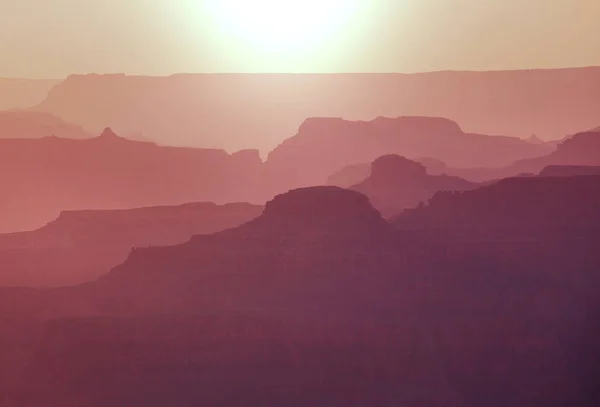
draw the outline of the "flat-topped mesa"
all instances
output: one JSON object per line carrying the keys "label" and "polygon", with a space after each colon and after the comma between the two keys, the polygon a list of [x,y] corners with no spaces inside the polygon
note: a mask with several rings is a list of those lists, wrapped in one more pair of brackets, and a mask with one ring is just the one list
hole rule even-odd
{"label": "flat-topped mesa", "polygon": [[335,227],[336,231],[377,228],[387,228],[387,223],[370,203],[367,197],[360,193],[332,186],[319,186],[293,190],[277,196],[266,204],[263,214],[260,219],[263,223],[282,221],[308,227],[314,226],[327,227]]}
{"label": "flat-topped mesa", "polygon": [[[43,229],[73,231],[81,229],[89,234],[103,232],[107,234],[121,230],[120,235],[125,236],[134,235],[163,225],[167,228],[173,229],[182,227],[202,233],[204,229],[211,233],[240,224],[255,217],[260,213],[261,207],[243,202],[235,202],[219,205],[212,202],[194,202],[177,205],[154,206],[129,209],[88,210],[79,210],[61,211],[59,215],[55,220],[48,223]],[[211,224],[220,225],[212,228]],[[225,227],[218,227],[224,223]]]}
{"label": "flat-topped mesa", "polygon": [[[211,202],[191,202],[178,205],[173,205],[151,206],[129,209],[125,209],[65,210],[60,212],[56,220],[50,223],[71,222],[96,222],[100,219],[104,220],[111,219],[126,219],[144,217],[150,218],[167,214],[179,215],[184,214],[193,214],[213,210],[221,206]],[[239,205],[251,205],[244,203],[240,203]],[[238,203],[233,203],[230,205],[238,205]]]}
{"label": "flat-topped mesa", "polygon": [[454,134],[459,136],[464,134],[462,129],[457,122],[444,117],[426,116],[411,116],[387,117],[379,116],[371,122],[373,125],[389,128],[393,128],[398,127],[405,131],[413,128],[417,131],[438,132],[446,134]]}
{"label": "flat-topped mesa", "polygon": [[354,121],[348,120],[338,117],[321,117],[307,118],[300,126],[298,130],[298,134],[313,133],[321,133],[333,130],[339,131],[346,129],[349,131],[356,131],[357,127],[363,126],[366,130],[373,127],[383,130],[393,130],[396,128],[402,131],[407,131],[413,128],[417,131],[438,132],[446,134],[450,134],[463,135],[461,127],[454,121],[443,117],[413,116],[388,117],[381,116],[369,121]]}
{"label": "flat-topped mesa", "polygon": [[245,149],[234,152],[230,156],[236,158],[243,162],[251,164],[261,165],[263,162],[258,149]]}
{"label": "flat-topped mesa", "polygon": [[342,125],[352,123],[340,117],[314,117],[305,119],[300,125],[298,129],[298,133],[304,133],[308,132],[311,133],[316,131],[333,127],[338,127]]}

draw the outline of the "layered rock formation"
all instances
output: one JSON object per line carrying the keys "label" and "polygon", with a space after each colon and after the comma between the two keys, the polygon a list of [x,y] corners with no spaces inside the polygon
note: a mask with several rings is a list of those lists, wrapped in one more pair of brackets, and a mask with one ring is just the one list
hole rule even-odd
{"label": "layered rock formation", "polygon": [[600,165],[600,132],[587,132],[573,135],[558,145],[556,151],[544,156],[525,160],[521,160],[512,165],[509,169],[514,171],[539,173],[545,167],[552,165],[567,165],[590,166]]}
{"label": "layered rock formation", "polygon": [[[510,135],[524,138],[534,133],[547,140],[597,126],[600,100],[596,91],[600,85],[600,68],[576,68],[571,69],[482,72],[443,72],[411,74],[247,74],[175,75],[168,77],[152,77],[117,75],[73,75],[54,88],[36,110],[50,113],[95,132],[110,124],[121,134],[139,131],[161,143],[221,148],[231,151],[247,148],[258,148],[265,153],[297,130],[298,123],[309,117],[342,117],[352,120],[367,120],[379,116],[433,116],[453,118],[470,133]],[[401,151],[385,151],[376,155],[396,152],[417,158]]]}
{"label": "layered rock formation", "polygon": [[353,122],[334,118],[308,119],[300,127],[297,135],[286,140],[269,154],[265,167],[272,172],[273,182],[285,180],[290,187],[324,184],[330,175],[346,166],[358,163],[371,162],[384,154],[399,154],[411,159],[430,157],[440,160],[452,167],[505,166],[521,158],[534,157],[547,153],[549,149],[544,145],[535,145],[520,139],[511,137],[496,137],[463,133],[457,123],[447,119],[427,117],[408,117],[388,118],[381,117],[368,122]]}
{"label": "layered rock formation", "polygon": [[240,225],[261,214],[262,207],[243,203],[220,205],[209,203],[194,203],[178,206],[145,208],[126,210],[97,210],[64,212],[55,220],[35,231],[0,235],[0,263],[3,267],[0,277],[0,286],[51,286],[70,285],[96,279],[124,261],[134,247],[141,247],[180,244],[190,239],[192,235],[213,233]]}
{"label": "layered rock formation", "polygon": [[[338,186],[343,188],[347,188],[352,186],[358,184],[368,178],[371,173],[371,163],[360,163],[346,166],[330,175],[327,179],[327,185]],[[444,162],[431,158],[421,158],[412,161],[423,164],[426,168],[428,174],[433,175],[441,175],[445,173],[449,170]]]}
{"label": "layered rock formation", "polygon": [[[234,229],[192,239],[183,245],[135,250],[125,263],[97,282],[71,288],[47,290],[0,290],[0,314],[33,321],[34,326],[0,332],[0,356],[11,363],[0,370],[22,373],[4,389],[7,406],[35,406],[48,401],[64,406],[144,404],[211,405],[365,405],[480,406],[492,400],[498,405],[576,405],[590,407],[597,405],[593,384],[599,370],[592,362],[600,354],[597,344],[588,337],[597,335],[594,313],[598,308],[598,233],[587,226],[599,223],[590,211],[598,203],[590,177],[560,177],[556,188],[544,177],[515,179],[455,196],[459,205],[432,202],[431,206],[408,212],[399,232],[386,223],[361,193],[330,187],[301,189],[274,198],[258,218]],[[564,212],[569,223],[576,213],[594,217],[592,223],[574,222],[569,233],[550,234],[546,231],[565,226],[563,218],[540,216],[530,222],[538,233],[515,237],[503,234],[500,223],[511,213],[522,213],[518,220],[528,219],[537,197],[558,198],[543,210],[546,215]],[[440,213],[467,229],[483,220],[485,225],[497,226],[492,241],[476,236],[460,252],[454,249],[461,235],[439,232],[437,214],[430,219],[414,215],[420,211]],[[23,356],[3,357],[18,342]],[[497,222],[486,220],[486,213],[498,218]],[[36,341],[18,340],[26,335]]]}
{"label": "layered rock formation", "polygon": [[480,168],[460,169],[456,168],[448,169],[447,173],[463,177],[463,178],[476,181],[482,181],[505,178],[515,176],[519,174],[539,174],[545,167],[552,166],[596,166],[600,165],[600,132],[586,132],[584,133],[578,133],[564,138],[564,140],[557,144],[555,151],[541,156],[527,159],[519,160],[508,166],[501,168]]}
{"label": "layered rock formation", "polygon": [[478,185],[456,177],[444,175],[429,175],[424,165],[397,155],[385,155],[374,161],[371,166],[371,172],[370,177],[350,188],[366,195],[374,206],[386,217],[397,215],[407,208],[413,208],[420,204],[427,203],[438,191],[462,191],[476,188]]}
{"label": "layered rock formation", "polygon": [[596,175],[587,176],[529,177],[517,177],[502,180],[474,190],[462,192],[440,192],[431,199],[429,205],[406,212],[398,217],[396,224],[402,227],[437,228],[457,233],[484,233],[490,235],[497,233],[509,233],[514,236],[528,232],[543,233],[548,232],[548,227],[554,228],[554,232],[563,232],[566,237],[569,230],[587,230],[594,231],[600,224],[600,213],[597,209],[600,204],[600,176]]}
{"label": "layered rock formation", "polygon": [[18,231],[37,228],[55,218],[61,211],[85,209],[120,209],[161,205],[176,205],[189,202],[208,201],[219,203],[246,201],[264,201],[265,197],[256,186],[263,165],[257,151],[251,151],[229,154],[222,150],[194,149],[158,146],[152,143],[132,141],[118,136],[108,128],[101,136],[84,140],[73,140],[51,137],[35,140],[0,140],[0,182],[3,198],[0,202],[0,232]]}

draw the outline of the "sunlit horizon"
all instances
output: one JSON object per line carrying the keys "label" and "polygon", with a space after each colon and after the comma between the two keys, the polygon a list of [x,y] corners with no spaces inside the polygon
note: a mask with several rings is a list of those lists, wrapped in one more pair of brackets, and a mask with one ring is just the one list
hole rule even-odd
{"label": "sunlit horizon", "polygon": [[4,56],[0,77],[27,78],[64,78],[71,74],[102,73],[124,73],[134,75],[164,76],[179,73],[406,73],[457,70],[477,71],[594,66],[600,65],[600,38],[597,34],[597,22],[600,18],[600,4],[595,0],[570,1],[566,0],[521,2],[516,0],[486,4],[470,0],[386,1],[338,0],[277,2],[271,1],[251,2],[182,0],[175,4],[164,0],[130,0],[126,6],[114,1],[92,3],[69,0],[46,2],[35,0],[5,0],[0,20],[0,37],[8,39],[0,44],[0,53]]}

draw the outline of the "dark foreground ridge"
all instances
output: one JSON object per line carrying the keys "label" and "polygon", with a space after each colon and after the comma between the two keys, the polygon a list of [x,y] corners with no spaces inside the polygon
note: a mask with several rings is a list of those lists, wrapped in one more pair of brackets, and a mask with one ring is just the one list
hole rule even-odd
{"label": "dark foreground ridge", "polygon": [[[362,194],[333,187],[306,188],[279,195],[267,204],[262,215],[236,228],[196,237],[180,245],[133,250],[125,262],[97,281],[69,288],[38,290],[0,289],[0,377],[6,406],[37,407],[50,401],[64,407],[198,405],[237,407],[322,405],[355,407],[385,405],[480,407],[484,405],[511,406],[597,407],[598,313],[600,304],[598,204],[600,197],[598,176],[515,178],[467,192],[438,194],[429,205],[405,212],[393,226],[385,222]],[[519,217],[508,229],[501,223],[512,214]],[[478,225],[493,233],[482,236]],[[439,225],[457,226],[444,231]]]}

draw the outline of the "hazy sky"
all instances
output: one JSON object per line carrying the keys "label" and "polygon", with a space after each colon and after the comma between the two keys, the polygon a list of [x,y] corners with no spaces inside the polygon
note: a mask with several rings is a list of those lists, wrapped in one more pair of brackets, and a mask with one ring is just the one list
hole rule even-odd
{"label": "hazy sky", "polygon": [[[213,6],[221,4],[219,0],[0,0],[0,77],[41,77],[60,78],[72,73],[107,72],[160,75],[182,72],[409,72],[454,69],[498,69],[600,65],[600,0],[341,0],[326,13],[322,10],[329,1],[288,1],[293,12],[287,13],[280,7],[275,9],[277,25],[265,8],[258,8],[250,15],[246,9],[239,13],[215,12]],[[265,44],[265,37],[289,39],[291,43]],[[341,10],[344,1],[355,3],[355,10]],[[298,30],[304,30],[311,41],[300,42]],[[242,0],[246,5],[253,0]]]}

